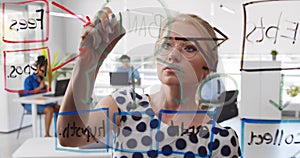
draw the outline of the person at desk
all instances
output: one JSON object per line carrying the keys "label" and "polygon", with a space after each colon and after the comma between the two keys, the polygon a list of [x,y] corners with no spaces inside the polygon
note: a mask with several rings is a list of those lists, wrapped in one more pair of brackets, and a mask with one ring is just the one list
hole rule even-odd
{"label": "person at desk", "polygon": [[[112,33],[105,32],[105,28],[109,26],[107,16],[112,13],[110,8],[105,7],[95,18],[95,21],[102,21],[100,25],[94,22],[90,25],[84,28],[84,32],[82,36],[80,47],[82,51],[78,61],[73,71],[73,75],[67,90],[60,112],[72,112],[72,115],[62,116],[58,116],[58,133],[63,133],[58,136],[60,144],[64,146],[76,147],[101,141],[102,137],[95,134],[92,140],[91,136],[91,132],[79,137],[73,137],[63,134],[64,130],[75,121],[77,128],[83,129],[90,128],[103,127],[102,122],[108,120],[111,124],[109,131],[114,127],[117,128],[115,132],[116,137],[115,146],[118,150],[113,153],[115,157],[191,157],[236,158],[240,156],[239,140],[235,131],[229,127],[223,127],[216,123],[213,127],[214,121],[210,116],[205,115],[177,113],[175,112],[180,112],[201,111],[201,105],[195,101],[198,86],[207,76],[211,72],[216,70],[218,61],[218,57],[216,35],[211,25],[196,15],[188,14],[180,14],[174,17],[169,17],[161,26],[155,48],[155,55],[157,62],[157,71],[158,77],[162,85],[159,91],[153,94],[147,95],[143,95],[135,94],[131,87],[126,87],[115,92],[103,98],[95,108],[107,108],[109,115],[101,111],[97,111],[86,113],[85,111],[90,110],[90,103],[85,96],[91,93],[98,71],[98,68],[91,72],[89,68],[97,65],[100,69],[102,61],[125,33],[125,29],[118,25],[114,27]],[[81,86],[86,79],[88,71],[90,84]],[[84,112],[75,113],[79,109]],[[92,39],[101,39],[96,42]],[[121,115],[123,114],[132,113],[129,115]],[[96,30],[101,32],[94,33]]]}
{"label": "person at desk", "polygon": [[[25,94],[26,96],[40,93],[48,91],[47,90],[47,86],[45,82],[44,77],[46,74],[47,64],[48,64],[47,60],[44,56],[40,55],[42,56],[38,56],[36,63],[35,61],[36,70],[33,74],[27,77],[24,82],[24,86]],[[52,119],[54,112],[58,112],[60,106],[56,103],[48,103],[50,104],[42,105],[37,105],[37,110],[38,114],[45,114],[45,137],[50,137],[50,133],[49,132]],[[25,104],[24,107],[27,112],[31,112],[31,104]]]}
{"label": "person at desk", "polygon": [[[122,66],[118,67],[117,67],[116,71],[119,72],[128,72],[128,77],[129,83],[132,83],[132,76],[134,76],[134,78],[135,84],[139,85],[141,84],[141,80],[140,75],[137,69],[135,69],[131,66],[130,65],[130,57],[127,55],[122,55],[119,59],[119,60],[122,64]],[[132,69],[134,69],[133,73],[132,70]]]}

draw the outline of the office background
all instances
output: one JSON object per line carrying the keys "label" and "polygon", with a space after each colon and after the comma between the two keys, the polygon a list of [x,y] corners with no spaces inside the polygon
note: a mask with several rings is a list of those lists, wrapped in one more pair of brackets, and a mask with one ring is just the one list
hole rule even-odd
{"label": "office background", "polygon": [[[176,1],[170,0],[160,1],[112,0],[107,6],[111,7],[115,11],[121,11],[125,18],[128,12],[131,15],[140,15],[126,19],[125,27],[129,28],[127,34],[120,42],[104,62],[103,67],[98,75],[102,75],[96,79],[96,87],[93,95],[95,101],[100,100],[102,96],[110,93],[114,89],[104,88],[97,88],[97,85],[107,84],[109,79],[108,72],[113,71],[120,63],[116,60],[123,54],[127,54],[131,56],[132,64],[140,71],[142,79],[142,84],[155,85],[159,83],[156,76],[155,62],[153,56],[153,47],[158,31],[157,29],[144,27],[152,24],[158,26],[159,16],[151,13],[151,8],[162,8],[163,3],[168,8],[175,11],[193,13],[199,15],[205,19],[227,36],[228,40],[221,44],[219,48],[219,64],[218,71],[232,76],[237,81],[239,93],[238,100],[241,115],[257,118],[282,119],[282,115],[291,117],[293,119],[299,119],[299,113],[300,109],[299,105],[298,97],[291,97],[286,94],[286,90],[293,85],[299,86],[299,70],[267,72],[273,75],[258,74],[254,78],[261,87],[252,89],[253,80],[241,77],[244,73],[240,71],[242,54],[243,42],[244,21],[243,4],[254,1],[245,0],[241,1],[225,0],[196,0]],[[5,120],[0,125],[1,138],[11,134],[19,127],[19,118],[22,112],[21,107],[12,99],[18,97],[16,93],[11,93],[4,90],[4,57],[2,52],[5,50],[12,50],[34,48],[45,46],[49,48],[52,60],[55,54],[60,51],[59,58],[63,58],[69,54],[78,54],[79,39],[84,23],[80,20],[71,16],[59,8],[53,5],[49,5],[50,9],[49,32],[49,40],[44,42],[32,43],[24,43],[14,44],[1,41],[0,70],[0,97],[3,102],[0,113],[0,120]],[[245,59],[249,61],[257,61],[256,65],[276,67],[299,67],[300,60],[298,38],[299,32],[296,32],[295,44],[290,44],[291,40],[280,41],[282,38],[278,40],[275,45],[270,39],[268,42],[265,36],[263,44],[258,44],[252,47],[247,45],[245,52]],[[279,11],[275,1],[273,2],[275,7],[270,7],[273,5],[257,6],[249,9],[248,15],[254,19],[264,16],[263,23],[266,28],[271,25],[277,25],[281,14],[282,19],[281,23],[299,22],[297,10],[299,3],[294,0],[295,5],[287,4],[282,5],[282,10]],[[105,0],[90,0],[86,1],[76,0],[56,0],[56,2],[71,10],[78,15],[83,17],[88,16],[92,19],[97,11],[105,4]],[[8,65],[28,63],[33,62],[36,54],[32,55],[28,53],[14,53],[7,62]],[[290,106],[281,111],[268,104],[262,109],[260,105],[262,100],[267,101],[271,98],[277,102],[280,98],[280,87],[282,89],[283,103],[290,102]],[[22,6],[10,7],[6,13],[21,17],[26,15],[35,5],[26,7]],[[23,78],[19,77],[14,81],[6,84],[10,88],[22,88]],[[253,97],[257,102],[249,97],[245,97],[244,104],[256,104],[250,108],[241,108],[242,96],[256,94]],[[273,62],[270,53],[273,49],[278,50],[277,62]],[[248,29],[253,28],[253,24],[260,26],[262,21],[249,21]],[[44,33],[36,32],[32,35],[38,38],[44,37]],[[30,125],[30,118],[26,118],[24,126]],[[72,68],[74,62],[70,62],[64,68]],[[282,78],[282,73],[284,76],[283,86],[281,87],[280,82]],[[66,73],[66,76],[62,75],[60,78],[69,77],[70,73]],[[283,9],[288,5],[289,10]],[[8,2],[21,2],[16,0]],[[270,112],[267,116],[264,112]],[[159,13],[164,14],[162,9]],[[275,32],[270,32],[273,36]],[[151,90],[146,88],[146,92]],[[260,94],[270,94],[265,96]],[[2,3],[7,1],[1,0]],[[258,33],[255,37],[259,37]],[[232,126],[240,126],[235,124]],[[289,25],[292,27],[296,25]]]}

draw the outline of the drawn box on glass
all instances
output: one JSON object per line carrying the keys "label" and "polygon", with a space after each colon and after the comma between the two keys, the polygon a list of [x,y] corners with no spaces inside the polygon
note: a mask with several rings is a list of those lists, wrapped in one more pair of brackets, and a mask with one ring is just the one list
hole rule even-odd
{"label": "drawn box on glass", "polygon": [[272,56],[270,53],[273,48],[279,51],[278,57],[280,61],[285,62],[286,59],[289,63],[291,59],[295,58],[297,59],[298,52],[300,48],[299,37],[299,29],[300,17],[295,15],[299,15],[300,0],[295,0],[291,1],[285,0],[269,0],[267,1],[256,1],[245,3],[243,4],[244,20],[243,43],[242,42],[241,70],[246,71],[272,71],[289,70],[300,69],[298,64],[286,64],[271,66],[272,67],[260,65],[260,66],[251,67],[247,65],[247,61],[255,60],[259,59],[259,61],[272,61]]}
{"label": "drawn box on glass", "polygon": [[[34,61],[30,61],[29,63],[25,63],[24,58],[24,53],[28,53],[28,56],[32,57],[32,59],[36,60],[38,55],[41,54],[42,51],[46,51],[47,56],[46,58],[50,59],[50,53],[48,47],[43,47],[39,48],[35,48],[20,50],[7,50],[3,51],[4,59],[4,89],[9,92],[12,92],[17,93],[19,89],[24,89],[23,84],[26,77],[32,74],[33,74],[36,69],[34,65]],[[23,83],[17,87],[16,88],[16,83]],[[21,56],[17,59],[16,56]],[[49,60],[47,64],[51,63]],[[16,60],[19,59],[21,60]]]}
{"label": "drawn box on glass", "polygon": [[114,113],[113,120],[115,126],[116,124],[116,118],[120,116],[121,125],[118,127],[114,126],[113,137],[113,150],[117,152],[132,153],[147,154],[147,152],[152,151],[154,147],[155,143],[155,141],[152,135],[157,128],[158,124],[158,120],[154,118],[154,115],[150,112],[146,110],[147,111],[142,111],[122,112]]}
{"label": "drawn box on glass", "polygon": [[167,156],[175,157],[181,155],[185,157],[210,157],[212,154],[212,143],[214,139],[213,129],[216,121],[211,121],[216,119],[216,111],[203,111],[205,110],[197,111],[181,111],[165,110],[161,110],[159,114],[159,118],[157,119],[162,120],[163,114],[166,116],[169,115],[175,115],[174,117],[181,115],[183,119],[186,118],[190,121],[190,117],[196,117],[207,118],[205,122],[196,125],[190,126],[191,122],[185,122],[181,118],[182,122],[176,122],[171,121],[171,126],[159,121],[159,124],[157,133],[152,133],[155,135],[156,143],[156,150],[160,154]]}
{"label": "drawn box on glass", "polygon": [[[12,2],[2,2],[2,31],[3,35],[2,36],[2,40],[7,43],[31,43],[44,42],[48,41],[49,37],[49,5],[47,0],[32,0],[34,1]],[[22,8],[17,10],[13,8]]]}
{"label": "drawn box on glass", "polygon": [[278,158],[287,157],[292,158],[300,156],[300,132],[299,130],[300,120],[272,120],[254,119],[250,119],[242,118],[241,135],[241,144],[242,154],[244,158],[253,157],[257,157],[258,154],[260,158],[261,157],[267,157]]}
{"label": "drawn box on glass", "polygon": [[[69,151],[87,153],[107,153],[109,152],[110,140],[110,123],[109,119],[104,119],[99,121],[97,125],[85,125],[85,127],[80,126],[79,123],[74,121],[69,123],[64,127],[63,128],[58,130],[57,128],[57,124],[56,117],[54,117],[55,127],[54,125],[55,135],[55,150]],[[105,118],[109,117],[109,108],[97,108],[99,109],[85,110],[80,110],[73,112],[61,112],[55,115],[59,117],[72,117],[72,115],[84,115],[87,113],[89,113],[93,115],[97,115],[100,118]],[[88,143],[92,141],[95,141],[95,143],[79,147],[71,148],[73,147],[64,147],[59,144],[58,139],[58,135],[61,137],[68,139],[68,138],[72,139],[77,138],[81,140],[84,138],[87,142]]]}

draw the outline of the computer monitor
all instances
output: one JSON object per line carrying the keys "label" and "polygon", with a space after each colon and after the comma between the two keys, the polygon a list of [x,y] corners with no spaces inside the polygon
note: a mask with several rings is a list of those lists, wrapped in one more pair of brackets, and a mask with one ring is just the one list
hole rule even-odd
{"label": "computer monitor", "polygon": [[120,86],[121,85],[125,85],[123,86],[129,85],[128,74],[128,72],[109,72],[110,78],[110,85],[116,85]]}
{"label": "computer monitor", "polygon": [[57,80],[56,83],[55,90],[54,94],[48,94],[42,95],[48,97],[62,96],[64,95],[70,80],[71,79],[64,79],[62,80]]}

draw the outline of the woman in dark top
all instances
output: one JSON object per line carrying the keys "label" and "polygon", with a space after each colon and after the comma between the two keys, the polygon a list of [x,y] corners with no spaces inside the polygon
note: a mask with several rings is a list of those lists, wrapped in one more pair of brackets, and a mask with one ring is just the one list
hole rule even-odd
{"label": "woman in dark top", "polygon": [[[47,65],[48,64],[47,59],[43,56],[38,56],[38,58],[35,64],[36,64],[36,71],[31,75],[26,78],[24,84],[25,95],[30,95],[48,91],[47,90],[47,86],[44,79],[45,74]],[[48,103],[50,104],[41,105],[37,105],[37,110],[38,114],[45,114],[45,137],[50,137],[50,135],[49,131],[53,115],[54,112],[58,112],[60,106],[55,103]],[[24,107],[26,111],[31,112],[31,104],[25,104]]]}

